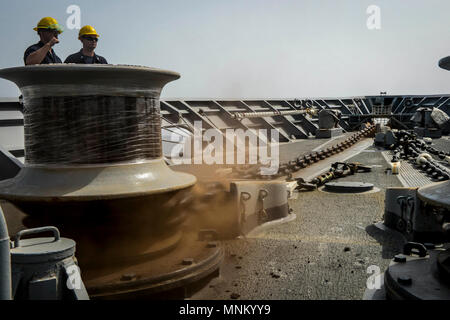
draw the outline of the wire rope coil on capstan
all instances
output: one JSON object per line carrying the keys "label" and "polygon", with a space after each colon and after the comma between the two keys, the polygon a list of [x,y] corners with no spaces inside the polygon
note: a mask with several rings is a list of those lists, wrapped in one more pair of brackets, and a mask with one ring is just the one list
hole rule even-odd
{"label": "wire rope coil on capstan", "polygon": [[[158,279],[154,266],[160,257],[180,250],[180,243],[194,241],[180,228],[188,216],[176,198],[179,193],[190,189],[196,182],[196,178],[192,175],[171,170],[164,161],[162,153],[160,104],[159,98],[164,85],[179,78],[179,73],[141,66],[83,65],[54,65],[40,65],[0,69],[0,77],[14,82],[22,92],[24,105],[25,165],[14,178],[0,182],[0,198],[9,201],[26,214],[22,224],[31,228],[44,225],[56,225],[63,235],[75,240],[77,244],[77,255],[88,292],[94,285],[99,296],[108,297],[111,293],[108,288],[115,280],[105,275],[146,264],[144,270],[136,270],[140,279]],[[199,245],[195,254],[202,256],[210,264],[199,274],[199,268],[187,270],[183,281],[174,276],[172,287],[185,284],[190,274],[193,281],[201,275],[209,274],[217,270],[221,259],[220,246],[213,252]],[[127,291],[144,292],[150,287],[145,281],[131,286],[128,282]],[[159,291],[166,288],[156,285]]]}

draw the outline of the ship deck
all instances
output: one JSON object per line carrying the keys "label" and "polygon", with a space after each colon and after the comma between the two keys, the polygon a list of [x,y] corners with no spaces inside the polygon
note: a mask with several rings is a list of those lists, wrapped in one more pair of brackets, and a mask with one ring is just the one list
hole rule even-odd
{"label": "ship deck", "polygon": [[[402,187],[401,177],[385,173],[388,164],[382,150],[371,145],[347,160],[373,166],[372,172],[353,175],[339,179],[341,181],[359,181],[371,183],[380,191],[357,194],[335,194],[319,190],[310,192],[299,192],[296,199],[289,200],[295,216],[289,221],[258,228],[245,237],[224,242],[225,257],[221,270],[220,277],[213,279],[205,288],[193,295],[191,299],[229,299],[233,298],[246,299],[362,299],[366,288],[366,282],[371,273],[366,272],[369,266],[378,266],[383,273],[393,256],[401,251],[405,240],[400,234],[380,231],[374,224],[383,220],[385,189],[391,187]],[[435,140],[436,147],[450,148],[448,137]],[[410,171],[402,174],[409,175]]]}
{"label": "ship deck", "polygon": [[[359,194],[335,194],[322,191],[300,192],[288,201],[293,213],[282,221],[271,222],[261,226],[244,236],[231,240],[222,241],[225,257],[220,269],[221,274],[189,298],[196,299],[362,299],[366,288],[366,281],[370,275],[367,271],[368,266],[378,266],[381,272],[385,270],[393,256],[400,251],[405,241],[399,234],[383,232],[373,225],[383,220],[385,189],[391,187],[413,186],[428,182],[426,176],[404,165],[400,176],[386,174],[385,170],[388,166],[388,154],[385,150],[374,147],[372,138],[366,138],[344,151],[298,171],[294,176],[307,180],[329,169],[331,163],[338,161],[359,162],[373,167],[372,171],[342,178],[341,181],[360,181],[374,184],[377,191]],[[299,116],[278,116],[250,120],[244,125],[238,124],[231,115],[236,111],[274,111],[293,110],[294,101],[162,101],[163,132],[177,126],[180,115],[186,124],[188,133],[195,120],[202,121],[204,128],[213,127],[222,131],[230,127],[268,129],[275,128],[281,132],[280,162],[285,162],[308,153],[334,145],[346,139],[353,132],[348,132],[339,137],[331,139],[314,139],[310,132],[317,127],[316,120]],[[15,113],[5,115],[0,124],[1,147],[23,161],[23,118],[17,102],[2,101],[0,111]],[[339,108],[346,117],[339,125],[345,129],[351,128],[350,118],[357,116],[348,111],[350,105],[358,106],[358,114],[362,115],[371,113],[376,96],[356,99],[316,100],[309,102],[319,108]],[[420,106],[433,106],[447,110],[450,105],[450,96],[429,96],[425,97],[404,96],[392,98],[393,111],[404,112],[406,101],[412,101],[415,106],[407,112],[413,112]],[[0,200],[8,225],[9,233],[13,234],[24,228],[21,222],[25,215],[8,203]],[[214,173],[218,166],[201,166],[179,165],[172,169],[193,173],[201,181],[210,181],[217,178]],[[440,150],[450,152],[449,136],[433,140],[433,145]]]}

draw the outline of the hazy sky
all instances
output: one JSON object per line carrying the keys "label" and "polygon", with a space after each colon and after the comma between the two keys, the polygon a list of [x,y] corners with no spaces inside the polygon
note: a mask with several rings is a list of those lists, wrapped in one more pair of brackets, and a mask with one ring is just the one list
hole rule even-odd
{"label": "hazy sky", "polygon": [[[450,1],[386,0],[177,0],[156,1],[142,0],[113,1],[55,0],[24,0],[8,1],[2,0],[0,12],[0,39],[2,50],[0,68],[23,65],[23,51],[30,45],[38,41],[38,37],[32,29],[43,16],[53,16],[66,28],[54,50],[63,60],[69,55],[82,47],[77,37],[78,31],[67,28],[66,21],[70,14],[66,13],[68,5],[78,5],[81,10],[81,25],[92,24],[101,35],[97,50],[109,63],[141,65],[173,70],[181,73],[181,78],[163,89],[162,98],[271,98],[324,97],[378,94],[381,90],[392,94],[437,94],[450,93],[450,74],[438,68],[437,63],[441,57],[450,55]],[[381,8],[381,30],[369,30],[365,24],[369,16],[365,11],[370,4]],[[18,89],[6,80],[0,80],[0,97],[18,96]]]}

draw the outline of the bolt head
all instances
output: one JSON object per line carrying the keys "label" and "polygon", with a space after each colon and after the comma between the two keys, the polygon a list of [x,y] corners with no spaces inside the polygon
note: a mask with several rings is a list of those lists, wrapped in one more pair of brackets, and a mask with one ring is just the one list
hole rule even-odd
{"label": "bolt head", "polygon": [[182,265],[192,265],[194,263],[194,259],[192,258],[186,258],[182,260]]}
{"label": "bolt head", "polygon": [[217,242],[212,241],[207,243],[207,248],[213,248],[217,247]]}
{"label": "bolt head", "polygon": [[136,278],[136,274],[132,273],[126,273],[128,274],[123,274],[120,280],[123,281],[130,281]]}
{"label": "bolt head", "polygon": [[397,254],[396,256],[395,254],[394,260],[395,262],[402,263],[406,262],[406,260],[407,260],[405,255],[401,254]]}
{"label": "bolt head", "polygon": [[436,247],[436,245],[432,243],[423,243],[427,250],[428,249],[435,249]]}
{"label": "bolt head", "polygon": [[397,282],[400,284],[405,285],[410,285],[412,284],[412,280],[411,277],[410,277],[406,275],[402,275],[397,278]]}

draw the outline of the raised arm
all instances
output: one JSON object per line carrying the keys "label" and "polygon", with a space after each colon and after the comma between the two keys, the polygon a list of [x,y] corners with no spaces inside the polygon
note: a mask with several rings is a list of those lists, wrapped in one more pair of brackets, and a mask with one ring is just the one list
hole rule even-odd
{"label": "raised arm", "polygon": [[31,65],[40,64],[51,49],[54,44],[59,43],[59,40],[55,37],[53,37],[50,41],[46,43],[43,47],[33,52],[28,55],[25,61],[25,65]]}

